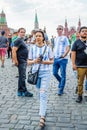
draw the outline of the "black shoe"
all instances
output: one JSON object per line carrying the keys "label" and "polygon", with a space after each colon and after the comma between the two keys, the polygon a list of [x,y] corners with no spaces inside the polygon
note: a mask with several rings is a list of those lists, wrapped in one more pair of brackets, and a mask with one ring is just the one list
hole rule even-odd
{"label": "black shoe", "polygon": [[75,91],[76,95],[78,91],[78,86],[77,86]]}
{"label": "black shoe", "polygon": [[58,96],[62,96],[62,94],[58,94]]}
{"label": "black shoe", "polygon": [[27,91],[26,92],[22,92],[22,96],[29,97],[33,97],[33,94]]}
{"label": "black shoe", "polygon": [[3,69],[5,67],[3,63],[1,66]]}
{"label": "black shoe", "polygon": [[77,103],[81,103],[82,101],[82,96],[78,96],[76,100]]}

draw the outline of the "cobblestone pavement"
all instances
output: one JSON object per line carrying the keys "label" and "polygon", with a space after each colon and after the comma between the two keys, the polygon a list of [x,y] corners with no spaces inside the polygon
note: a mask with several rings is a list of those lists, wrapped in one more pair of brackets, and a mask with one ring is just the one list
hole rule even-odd
{"label": "cobblestone pavement", "polygon": [[[39,118],[40,118],[38,114],[39,112],[39,102],[37,99],[36,90],[35,86],[32,86],[27,83],[27,87],[29,91],[33,92],[34,96],[32,98],[28,97],[18,97],[17,94],[17,81],[18,79],[14,77],[17,75],[17,69],[16,67],[12,67],[11,59],[6,59],[5,66],[5,68],[1,68],[0,66],[0,130],[38,130],[42,129],[39,126]],[[46,117],[46,125],[44,128],[44,130],[87,130],[87,103],[85,99],[86,98],[84,98],[82,103],[80,104],[76,103],[75,100],[77,95],[75,94],[76,80],[77,79],[74,79],[72,70],[71,66],[71,62],[70,60],[67,69],[67,78],[65,90],[65,93],[60,97],[56,94],[57,92],[57,84],[58,84],[56,80],[52,75],[51,80],[51,81],[49,89],[48,104],[47,112]],[[1,66],[1,62],[0,64]]]}

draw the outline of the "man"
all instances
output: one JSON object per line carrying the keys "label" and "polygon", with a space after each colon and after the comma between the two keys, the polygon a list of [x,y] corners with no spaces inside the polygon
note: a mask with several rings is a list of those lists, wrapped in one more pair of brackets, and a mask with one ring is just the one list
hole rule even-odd
{"label": "man", "polygon": [[9,42],[7,51],[8,53],[8,58],[12,58],[12,51],[11,47],[12,39],[12,34],[10,34],[12,33],[8,34],[8,44]]}
{"label": "man", "polygon": [[[80,39],[80,33],[78,31],[76,32],[76,40],[72,43],[72,47],[74,42],[78,39]],[[76,79],[76,78],[79,79],[77,78],[77,70],[73,70],[74,73],[74,78]],[[85,93],[87,93],[87,80],[85,80]],[[76,87],[75,93],[77,94],[78,91],[78,85]],[[79,84],[77,83],[77,84]],[[72,50],[72,49],[71,50]]]}
{"label": "man", "polygon": [[72,48],[72,56],[71,54],[72,64],[73,70],[77,70],[78,78],[78,96],[76,100],[76,102],[81,103],[82,101],[83,87],[84,78],[86,75],[86,81],[87,79],[87,27],[86,26],[82,26],[84,27],[81,27],[79,32],[80,34],[80,39],[76,40],[73,45]]}
{"label": "man", "polygon": [[2,63],[1,67],[4,68],[5,57],[8,44],[8,41],[6,37],[5,36],[5,31],[3,31],[5,30],[1,31],[0,42],[0,59]]}
{"label": "man", "polygon": [[54,48],[54,38],[52,34],[51,41],[52,51]]}
{"label": "man", "polygon": [[[57,29],[58,37],[57,36],[54,40],[54,57],[53,72],[54,77],[55,76],[59,83],[58,85],[59,91],[58,89],[58,94],[60,97],[63,93],[65,85],[66,79],[66,71],[67,61],[68,63],[67,55],[70,49],[69,44],[68,38],[65,36],[63,36],[63,26],[61,25],[59,25]],[[58,74],[59,69],[60,69],[60,73],[61,75]]]}
{"label": "man", "polygon": [[18,94],[17,92],[18,96],[23,96],[32,97],[33,95],[33,94],[27,91],[25,79],[26,79],[26,72],[27,62],[28,54],[28,50],[25,43],[24,44],[24,39],[26,30],[23,28],[19,28],[18,33],[18,37],[16,41],[14,42],[13,53],[12,51],[13,55],[13,62],[14,62],[16,66],[18,66],[19,77],[18,82]]}

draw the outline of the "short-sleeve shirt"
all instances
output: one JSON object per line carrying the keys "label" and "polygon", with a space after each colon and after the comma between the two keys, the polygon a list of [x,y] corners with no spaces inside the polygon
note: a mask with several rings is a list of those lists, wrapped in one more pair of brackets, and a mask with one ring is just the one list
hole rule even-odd
{"label": "short-sleeve shirt", "polygon": [[78,40],[75,41],[72,47],[72,51],[75,51],[76,53],[76,63],[77,67],[87,67],[87,43],[82,42],[79,38]]}
{"label": "short-sleeve shirt", "polygon": [[26,44],[25,44],[23,39],[19,38],[14,42],[14,46],[18,48],[17,53],[17,59],[19,63],[26,63],[28,58],[28,50]]}
{"label": "short-sleeve shirt", "polygon": [[[65,36],[58,36],[58,37],[54,39],[54,56],[55,58],[59,58],[60,56],[64,54],[65,51],[67,46],[69,46],[69,41],[67,37]],[[67,55],[66,57],[63,58],[66,59],[67,59]]]}
{"label": "short-sleeve shirt", "polygon": [[[39,56],[43,54],[44,50],[46,45],[45,45],[41,47],[36,46],[38,45],[34,45],[30,47],[29,56],[28,54],[28,59],[33,60],[34,60],[39,57]],[[50,47],[48,46],[47,45],[46,50],[43,57],[43,62],[45,59],[45,61],[50,59],[53,58],[53,53]],[[41,64],[40,68],[40,72],[41,70],[44,71],[42,70],[46,71],[44,70],[50,70],[50,65],[46,64]],[[38,69],[39,64],[33,64],[32,72],[36,72]]]}
{"label": "short-sleeve shirt", "polygon": [[0,36],[0,48],[7,48],[7,44],[8,40],[6,37],[2,36]]}

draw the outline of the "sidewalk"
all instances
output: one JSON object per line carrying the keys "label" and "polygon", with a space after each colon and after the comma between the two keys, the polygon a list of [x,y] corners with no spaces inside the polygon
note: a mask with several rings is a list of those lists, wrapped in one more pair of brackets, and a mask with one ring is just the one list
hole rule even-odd
{"label": "sidewalk", "polygon": [[[16,67],[12,67],[12,64],[10,59],[6,59],[5,66],[5,68],[1,68],[0,66],[0,130],[40,130],[39,123],[39,102],[37,99],[36,91],[35,86],[32,86],[27,83],[27,87],[29,91],[31,91],[34,95],[34,97],[33,98],[25,97],[18,97],[17,94],[17,80],[19,79],[15,78],[15,77],[17,73],[17,69]],[[48,106],[46,118],[46,125],[44,129],[45,130],[87,130],[87,100],[86,102],[84,97],[82,104],[81,102],[81,104],[76,103],[75,100],[77,95],[75,93],[76,82],[73,76],[73,74],[71,66],[71,61],[69,61],[67,69],[67,79],[66,84],[65,91],[64,95],[59,97],[56,93],[57,93],[57,83],[56,79],[55,79],[52,74],[49,90],[48,105]],[[1,67],[1,62],[0,65]]]}

